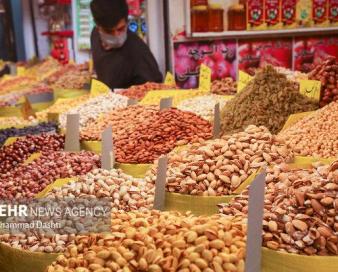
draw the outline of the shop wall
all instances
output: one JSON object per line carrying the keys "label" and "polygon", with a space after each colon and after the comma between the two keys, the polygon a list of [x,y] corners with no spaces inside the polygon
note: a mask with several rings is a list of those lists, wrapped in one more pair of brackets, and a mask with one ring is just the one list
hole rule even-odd
{"label": "shop wall", "polygon": [[[171,46],[171,70],[175,75],[179,85],[185,88],[193,88],[198,86],[198,77],[199,65],[203,63],[207,64],[212,70],[212,80],[222,77],[229,76],[236,78],[236,71],[242,70],[248,73],[253,73],[254,69],[262,67],[268,64],[306,72],[310,71],[314,66],[330,55],[338,56],[338,33],[333,35],[305,36],[282,38],[259,38],[223,39],[191,38],[186,36],[185,13],[185,7],[184,0],[169,0],[169,23],[171,38],[170,42]],[[230,57],[227,54],[216,52],[206,55],[202,52],[210,52],[216,43],[221,45],[236,54]]]}

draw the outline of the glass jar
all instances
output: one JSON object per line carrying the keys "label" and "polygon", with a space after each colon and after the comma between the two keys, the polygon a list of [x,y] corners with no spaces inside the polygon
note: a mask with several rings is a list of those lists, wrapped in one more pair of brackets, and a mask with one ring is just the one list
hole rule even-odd
{"label": "glass jar", "polygon": [[224,31],[224,10],[221,5],[215,5],[210,5],[209,8],[209,23],[208,25],[209,31],[214,32],[220,32]]}
{"label": "glass jar", "polygon": [[228,30],[236,30],[234,31],[242,30],[246,30],[246,14],[245,5],[241,4],[237,4],[231,6],[228,11]]}
{"label": "glass jar", "polygon": [[191,7],[198,6],[208,6],[208,0],[191,0],[190,5],[191,3]]}
{"label": "glass jar", "polygon": [[208,30],[208,7],[206,6],[196,6],[191,9],[191,31],[194,32],[207,32]]}

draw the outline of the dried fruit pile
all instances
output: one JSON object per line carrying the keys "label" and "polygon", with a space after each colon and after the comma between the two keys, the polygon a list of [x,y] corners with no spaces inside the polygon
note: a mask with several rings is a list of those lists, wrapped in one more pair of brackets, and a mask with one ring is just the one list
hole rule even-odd
{"label": "dried fruit pile", "polygon": [[215,80],[212,82],[211,89],[211,93],[221,95],[232,95],[236,94],[237,90],[237,83],[231,77],[227,77],[219,80]]}
{"label": "dried fruit pile", "polygon": [[289,144],[296,154],[304,156],[311,156],[325,158],[334,158],[338,156],[338,101],[336,101],[315,112],[309,116],[301,120],[289,128],[279,134],[282,139],[284,139]]}
{"label": "dried fruit pile", "polygon": [[[338,160],[330,166],[322,166],[318,163],[309,169],[293,169],[286,165],[276,166],[267,170],[264,212],[263,230],[263,245],[271,249],[292,253],[311,255],[338,255],[338,238],[337,234],[338,230],[337,214],[338,202]],[[247,214],[248,208],[248,190],[241,195],[235,198],[228,204],[224,204],[220,205],[220,212],[227,215],[243,215]]]}
{"label": "dried fruit pile", "polygon": [[151,163],[162,155],[168,153],[177,146],[186,144],[190,142],[195,142],[201,139],[206,139],[211,138],[211,124],[193,113],[181,111],[173,108],[160,111],[157,106],[144,106],[136,105],[117,110],[114,110],[93,122],[89,123],[83,130],[81,134],[82,140],[101,140],[101,134],[108,126],[112,126],[116,159],[120,163]]}
{"label": "dried fruit pile", "polygon": [[122,95],[126,96],[129,98],[140,100],[150,91],[157,90],[167,90],[176,89],[176,85],[168,85],[160,83],[147,82],[147,83],[140,85],[136,85],[124,90],[119,91],[118,93]]}
{"label": "dried fruit pile", "polygon": [[[253,172],[263,166],[270,164],[288,161],[292,158],[292,154],[284,143],[276,139],[266,128],[261,127],[250,126],[243,132],[227,136],[221,139],[211,140],[191,145],[185,150],[178,152],[173,152],[169,154],[169,161],[167,173],[167,190],[170,192],[176,192],[184,194],[210,196],[219,196],[232,194]],[[155,181],[156,177],[156,164],[151,170],[150,175],[146,179]]]}
{"label": "dried fruit pile", "polygon": [[274,134],[280,131],[285,123],[289,115],[294,113],[314,110],[318,108],[317,104],[308,98],[300,94],[298,89],[294,87],[294,84],[286,79],[285,75],[279,74],[271,66],[267,66],[255,76],[241,92],[235,95],[233,99],[227,103],[222,112],[222,131],[224,134],[242,130],[249,125],[265,126]]}
{"label": "dried fruit pile", "polygon": [[177,213],[169,212],[149,211],[144,213],[136,212],[112,214],[112,234],[102,235],[93,234],[88,237],[80,236],[75,238],[75,245],[70,245],[64,254],[59,256],[55,262],[45,270],[48,272],[67,271],[81,272],[98,271],[161,271],[165,272],[174,271],[197,271],[212,272],[233,271],[244,272],[244,267],[246,226],[239,220],[235,218],[224,218],[218,215],[206,217],[183,216]]}
{"label": "dried fruit pile", "polygon": [[324,106],[333,101],[338,101],[338,63],[335,57],[333,57],[328,59],[314,68],[309,74],[309,79],[317,80],[321,81],[321,96],[320,107]]}

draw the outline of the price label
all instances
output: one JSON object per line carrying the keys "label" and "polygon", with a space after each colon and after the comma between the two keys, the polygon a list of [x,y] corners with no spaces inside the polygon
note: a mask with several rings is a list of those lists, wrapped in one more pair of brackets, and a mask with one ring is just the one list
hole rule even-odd
{"label": "price label", "polygon": [[169,85],[176,85],[175,79],[173,75],[174,74],[172,74],[169,72],[167,72],[165,79],[164,84]]}
{"label": "price label", "polygon": [[199,90],[205,92],[210,92],[211,86],[211,69],[207,66],[203,64],[200,67],[199,85]]}
{"label": "price label", "polygon": [[320,81],[312,80],[300,80],[300,93],[308,97],[317,101],[321,100],[320,99],[321,87],[321,83]]}
{"label": "price label", "polygon": [[90,95],[91,97],[95,97],[104,94],[108,94],[110,92],[110,88],[105,84],[102,82],[95,79],[92,79],[91,84]]}
{"label": "price label", "polygon": [[18,76],[24,76],[26,72],[26,68],[21,66],[17,66],[16,71]]}
{"label": "price label", "polygon": [[31,116],[35,116],[35,114],[29,101],[27,97],[25,95],[24,100],[24,101],[21,108],[21,111],[23,118],[27,120]]}
{"label": "price label", "polygon": [[89,64],[89,71],[92,75],[93,71],[93,65],[94,67],[93,63],[93,59],[89,59],[88,66]]}
{"label": "price label", "polygon": [[237,91],[238,92],[242,91],[245,86],[253,79],[253,77],[246,73],[242,71],[239,71],[239,77]]}

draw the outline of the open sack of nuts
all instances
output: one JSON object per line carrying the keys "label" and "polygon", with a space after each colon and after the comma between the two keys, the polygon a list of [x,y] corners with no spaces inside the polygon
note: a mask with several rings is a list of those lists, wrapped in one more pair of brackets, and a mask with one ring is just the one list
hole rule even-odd
{"label": "open sack of nuts", "polygon": [[240,131],[249,125],[265,126],[274,134],[279,132],[283,127],[290,114],[301,112],[311,111],[318,108],[318,103],[305,96],[300,93],[298,88],[291,81],[287,80],[285,75],[276,72],[273,67],[267,66],[258,73],[241,92],[236,94],[233,99],[228,102],[223,109],[222,114],[222,133],[225,134],[233,132]]}
{"label": "open sack of nuts", "polygon": [[297,155],[318,157],[321,158],[334,158],[338,157],[338,101],[335,101],[326,106],[321,109],[314,112],[280,133],[278,136],[287,142],[295,153]]}
{"label": "open sack of nuts", "polygon": [[101,141],[101,134],[107,127],[112,126],[113,134],[113,139],[116,161],[120,163],[151,163],[162,155],[168,153],[176,147],[192,142],[197,142],[201,139],[206,139],[211,138],[211,123],[193,113],[183,111],[173,108],[161,110],[156,106],[148,106],[134,105],[122,109],[114,110],[106,114],[94,121],[90,123],[82,130],[81,137],[82,141]]}
{"label": "open sack of nuts", "polygon": [[[184,150],[176,152],[176,151],[169,153],[169,157],[166,188],[168,192],[176,192],[182,194],[187,194],[201,196],[221,196],[233,194],[246,179],[261,167],[272,164],[287,162],[293,159],[293,154],[287,145],[269,132],[265,127],[248,126],[245,131],[225,136],[220,139],[210,140],[199,143],[188,145]],[[145,179],[155,181],[157,165],[155,165]]]}
{"label": "open sack of nuts", "polygon": [[[267,169],[266,185],[264,207],[263,236],[263,246],[273,250],[304,255],[334,256],[338,256],[338,225],[337,218],[338,196],[338,160],[329,165],[323,165],[320,163],[316,163],[310,168],[294,167],[283,164],[274,166]],[[220,212],[226,215],[233,215],[245,217],[248,211],[248,191],[246,190],[241,195],[236,197],[228,204],[224,204],[220,205]]]}
{"label": "open sack of nuts", "polygon": [[170,212],[149,211],[147,212],[116,212],[112,214],[112,233],[105,235],[91,235],[87,237],[75,237],[75,245],[70,245],[64,254],[59,256],[53,264],[48,267],[45,272],[56,272],[63,271],[72,272],[111,271],[147,271],[151,272],[170,271],[196,271],[213,272],[234,271],[243,272],[245,264],[245,255],[246,225],[238,218],[224,218],[219,215],[215,215],[211,217],[198,217]]}

